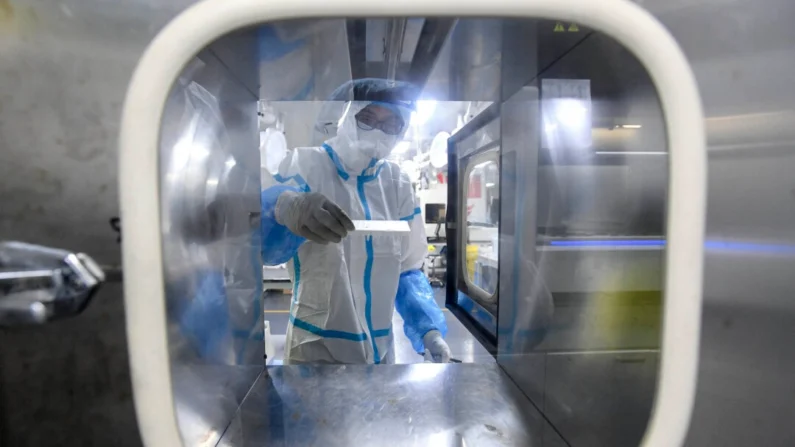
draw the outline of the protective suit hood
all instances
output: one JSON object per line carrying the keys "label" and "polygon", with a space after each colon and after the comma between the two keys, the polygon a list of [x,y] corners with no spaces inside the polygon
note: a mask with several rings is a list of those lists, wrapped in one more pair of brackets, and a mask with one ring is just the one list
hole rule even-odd
{"label": "protective suit hood", "polygon": [[336,136],[325,142],[336,153],[346,171],[352,174],[359,174],[366,169],[374,165],[378,161],[387,157],[402,138],[409,123],[411,111],[405,107],[393,104],[381,103],[374,103],[394,110],[402,118],[405,124],[403,131],[397,135],[389,135],[377,128],[366,130],[359,128],[356,121],[356,114],[374,102],[352,101],[347,104],[344,115],[340,120]]}

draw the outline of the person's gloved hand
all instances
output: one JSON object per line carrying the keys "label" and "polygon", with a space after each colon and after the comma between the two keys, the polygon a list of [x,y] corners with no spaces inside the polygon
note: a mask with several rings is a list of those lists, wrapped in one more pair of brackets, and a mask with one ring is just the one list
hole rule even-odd
{"label": "person's gloved hand", "polygon": [[448,345],[444,340],[440,332],[436,330],[431,330],[423,336],[423,341],[425,348],[425,352],[424,356],[426,362],[439,363],[449,363],[451,358],[451,352]]}
{"label": "person's gloved hand", "polygon": [[311,241],[325,245],[329,242],[338,243],[350,231],[354,229],[353,223],[346,213],[322,194],[318,193],[301,193],[286,191],[279,196],[275,208],[275,218],[278,223],[287,227],[290,231]]}

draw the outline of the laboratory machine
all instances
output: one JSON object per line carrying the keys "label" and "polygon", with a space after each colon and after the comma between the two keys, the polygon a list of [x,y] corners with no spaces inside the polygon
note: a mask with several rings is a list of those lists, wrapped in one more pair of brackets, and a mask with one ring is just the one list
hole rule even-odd
{"label": "laboratory machine", "polygon": [[[409,1],[382,7],[358,1],[325,3],[307,0],[284,6],[245,0],[134,2],[67,0],[54,5],[23,0],[0,3],[0,315],[0,446],[90,445],[153,446],[429,445],[477,446],[792,445],[794,362],[788,342],[795,334],[792,272],[795,242],[791,229],[795,88],[792,79],[795,5],[782,1],[499,1],[493,2]],[[387,159],[410,177],[431,247],[425,270],[450,328],[447,337],[455,362],[427,364],[408,347],[396,364],[281,365],[272,346],[283,340],[292,285],[285,266],[263,267],[260,194],[292,149],[320,145],[336,134],[345,103],[328,100],[347,81],[370,78],[411,83],[417,93],[400,99],[416,103],[408,130]],[[281,290],[287,290],[284,310],[267,312]],[[391,331],[400,349],[403,322],[395,319]]]}

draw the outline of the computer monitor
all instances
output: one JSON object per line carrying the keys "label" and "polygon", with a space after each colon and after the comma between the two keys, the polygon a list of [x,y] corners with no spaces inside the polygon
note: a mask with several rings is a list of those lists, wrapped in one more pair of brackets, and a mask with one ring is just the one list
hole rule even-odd
{"label": "computer monitor", "polygon": [[431,224],[443,224],[445,220],[446,214],[446,205],[444,204],[430,203],[425,205],[425,222]]}

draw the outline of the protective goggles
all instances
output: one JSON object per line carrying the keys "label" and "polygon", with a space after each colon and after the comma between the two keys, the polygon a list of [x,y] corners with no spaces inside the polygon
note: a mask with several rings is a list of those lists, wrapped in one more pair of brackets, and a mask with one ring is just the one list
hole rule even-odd
{"label": "protective goggles", "polygon": [[404,120],[398,112],[388,105],[379,104],[370,104],[355,115],[356,124],[358,128],[367,131],[378,129],[388,135],[399,135],[406,129],[406,124]]}

